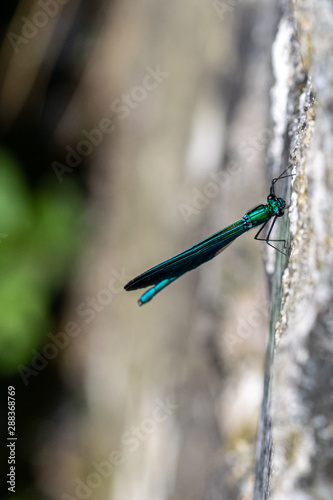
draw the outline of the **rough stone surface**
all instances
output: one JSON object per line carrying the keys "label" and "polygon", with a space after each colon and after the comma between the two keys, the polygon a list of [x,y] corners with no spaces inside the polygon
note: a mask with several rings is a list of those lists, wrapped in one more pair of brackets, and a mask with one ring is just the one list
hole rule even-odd
{"label": "rough stone surface", "polygon": [[272,144],[273,166],[291,163],[295,174],[292,180],[291,194],[284,193],[290,201],[290,254],[287,261],[276,254],[275,270],[271,280],[272,300],[271,336],[266,363],[265,390],[258,440],[256,479],[254,499],[280,500],[290,498],[300,500],[332,498],[333,484],[332,476],[333,460],[333,426],[332,422],[333,404],[332,390],[333,380],[333,299],[332,278],[333,256],[331,240],[333,220],[333,155],[332,85],[333,81],[333,8],[332,2],[307,0],[303,2],[286,2],[273,51],[276,82],[273,94],[273,116],[275,123],[275,138]]}

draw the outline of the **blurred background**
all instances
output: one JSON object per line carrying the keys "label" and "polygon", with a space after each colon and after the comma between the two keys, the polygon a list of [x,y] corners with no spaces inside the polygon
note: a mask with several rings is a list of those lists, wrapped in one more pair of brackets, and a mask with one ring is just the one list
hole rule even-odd
{"label": "blurred background", "polygon": [[[272,83],[271,48],[279,15],[274,5],[260,0],[182,0],[177,2],[114,0],[24,0],[3,3],[1,20],[0,89],[0,349],[2,428],[7,433],[7,387],[16,388],[16,499],[53,499],[248,499],[252,497],[256,434],[263,386],[264,353],[267,345],[269,304],[263,267],[264,244],[253,241],[254,232],[241,237],[219,257],[181,278],[141,309],[136,305],[141,291],[126,293],[122,288],[128,280],[235,221],[267,197],[269,182],[265,169],[270,162],[268,150],[273,131],[269,118],[269,94]],[[8,448],[0,450],[7,475]],[[5,484],[0,497],[12,498]]]}

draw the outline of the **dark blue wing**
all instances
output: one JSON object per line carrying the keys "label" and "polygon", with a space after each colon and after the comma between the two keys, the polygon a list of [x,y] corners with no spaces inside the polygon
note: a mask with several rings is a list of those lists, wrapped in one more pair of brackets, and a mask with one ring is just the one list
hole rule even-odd
{"label": "dark blue wing", "polygon": [[233,241],[247,230],[242,220],[237,222],[197,244],[185,251],[157,265],[136,277],[127,283],[124,288],[128,291],[143,288],[154,285],[165,279],[176,278],[206,262],[215,257],[218,253],[222,251]]}

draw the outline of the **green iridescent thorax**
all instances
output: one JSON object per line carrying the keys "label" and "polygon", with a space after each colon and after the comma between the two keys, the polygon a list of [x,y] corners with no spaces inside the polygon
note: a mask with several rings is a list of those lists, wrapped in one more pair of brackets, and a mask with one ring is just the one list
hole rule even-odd
{"label": "green iridescent thorax", "polygon": [[282,198],[278,198],[272,194],[268,196],[266,205],[263,204],[256,207],[250,211],[246,213],[242,220],[244,224],[245,229],[249,229],[263,224],[273,217],[275,216],[279,217],[283,215],[284,210],[285,206],[285,202]]}
{"label": "green iridescent thorax", "polygon": [[272,215],[270,211],[269,205],[259,205],[251,210],[245,214],[243,218],[243,222],[245,223],[245,228],[248,229],[255,227],[264,223],[272,217]]}
{"label": "green iridescent thorax", "polygon": [[280,198],[278,198],[271,196],[273,197],[268,197],[268,199],[267,200],[270,212],[274,215],[280,216],[283,215],[283,209],[284,209],[286,205],[284,200]]}

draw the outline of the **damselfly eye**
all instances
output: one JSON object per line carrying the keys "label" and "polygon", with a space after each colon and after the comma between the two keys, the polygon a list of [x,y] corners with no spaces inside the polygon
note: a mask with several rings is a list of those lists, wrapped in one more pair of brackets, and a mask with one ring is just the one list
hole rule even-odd
{"label": "damselfly eye", "polygon": [[275,194],[272,194],[272,193],[267,196],[267,201],[273,200],[277,199],[276,198]]}

